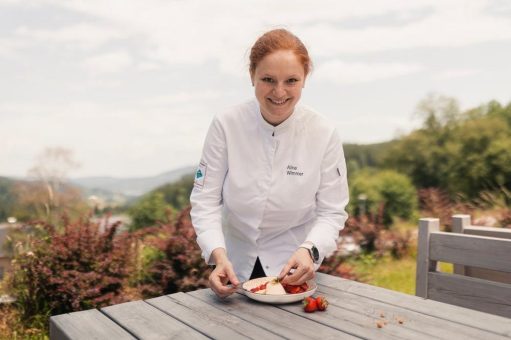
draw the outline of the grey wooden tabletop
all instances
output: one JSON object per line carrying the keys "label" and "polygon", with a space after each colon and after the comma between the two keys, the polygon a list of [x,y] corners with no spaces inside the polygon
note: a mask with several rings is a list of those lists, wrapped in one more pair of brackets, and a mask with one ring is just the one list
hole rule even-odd
{"label": "grey wooden tabletop", "polygon": [[511,319],[462,308],[324,274],[317,273],[318,292],[314,295],[324,295],[330,303],[326,312],[305,313],[300,303],[281,305],[270,305],[253,301],[240,293],[225,299],[219,299],[209,288],[187,293],[177,293],[147,300],[130,302],[106,307],[99,310],[90,310],[55,316],[50,319],[50,339],[65,339],[202,339],[206,338],[225,339],[430,339],[511,339]]}

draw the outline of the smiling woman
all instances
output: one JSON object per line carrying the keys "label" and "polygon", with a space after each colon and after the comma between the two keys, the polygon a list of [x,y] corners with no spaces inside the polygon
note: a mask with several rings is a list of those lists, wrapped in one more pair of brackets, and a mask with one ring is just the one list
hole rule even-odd
{"label": "smiling woman", "polygon": [[239,283],[251,279],[268,276],[279,276],[283,284],[300,285],[313,279],[322,259],[336,249],[336,241],[347,217],[345,210],[348,199],[346,169],[341,140],[337,132],[325,118],[310,108],[298,104],[307,77],[311,68],[311,62],[304,44],[294,35],[286,30],[278,29],[267,32],[258,39],[251,50],[249,71],[256,99],[236,106],[215,117],[208,132],[190,200],[192,205],[191,216],[203,257],[210,264],[216,266],[209,278],[210,285],[217,295],[224,297],[234,293]]}
{"label": "smiling woman", "polygon": [[285,30],[281,29],[268,32],[259,38],[252,48],[250,56],[250,72],[252,83],[255,88],[256,97],[261,107],[261,113],[264,119],[273,125],[278,125],[290,116],[299,100],[305,83],[305,79],[311,69],[312,64],[306,48],[298,38]]}

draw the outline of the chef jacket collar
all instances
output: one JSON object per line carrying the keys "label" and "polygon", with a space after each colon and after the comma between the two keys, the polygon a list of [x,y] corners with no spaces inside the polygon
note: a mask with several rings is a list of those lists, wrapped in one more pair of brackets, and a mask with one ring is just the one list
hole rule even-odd
{"label": "chef jacket collar", "polygon": [[263,130],[273,136],[277,136],[281,134],[287,130],[298,118],[300,110],[296,105],[293,112],[284,122],[283,122],[276,126],[274,126],[269,123],[264,119],[260,110],[259,102],[255,101],[257,110],[256,113],[258,121]]}

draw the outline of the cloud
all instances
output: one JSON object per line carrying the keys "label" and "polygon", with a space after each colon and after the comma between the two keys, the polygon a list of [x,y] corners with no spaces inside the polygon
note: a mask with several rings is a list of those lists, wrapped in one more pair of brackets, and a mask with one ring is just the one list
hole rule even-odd
{"label": "cloud", "polygon": [[109,24],[97,23],[80,23],[62,27],[55,29],[48,29],[34,28],[27,26],[21,26],[16,29],[15,35],[22,38],[31,40],[35,42],[67,46],[73,46],[82,49],[93,49],[119,38],[126,38],[126,33],[121,31]]}
{"label": "cloud", "polygon": [[445,80],[466,77],[467,77],[478,74],[482,72],[480,69],[450,69],[438,73],[432,76],[436,79],[443,80]]}
{"label": "cloud", "polygon": [[114,73],[123,71],[129,67],[133,65],[133,59],[129,53],[118,51],[116,52],[112,52],[106,53],[92,57],[88,58],[85,62],[85,66],[92,72],[96,74],[109,73]]}
{"label": "cloud", "polygon": [[386,27],[373,26],[369,20],[365,27],[357,29],[345,29],[328,22],[317,23],[308,29],[304,34],[308,40],[314,42],[313,49],[317,55],[330,57],[342,54],[350,54],[371,53],[382,51],[427,47],[457,47],[493,41],[500,41],[511,40],[511,19],[504,17],[498,17],[490,15],[484,11],[484,5],[487,1],[446,1],[445,4],[436,4],[432,13],[421,20],[414,21],[404,25]]}
{"label": "cloud", "polygon": [[[164,101],[154,100],[152,106],[142,103],[138,105],[108,104],[86,101],[57,104],[38,102],[25,103],[19,102],[4,102],[0,104],[2,147],[0,147],[0,159],[10,160],[0,166],[0,174],[25,174],[35,156],[47,146],[66,146],[74,151],[77,159],[83,166],[73,175],[100,175],[104,174],[121,176],[154,174],[171,169],[196,163],[199,159],[203,141],[214,112],[218,112],[211,103],[216,94],[212,91],[203,96],[212,100],[192,101],[187,98],[200,97],[200,93],[181,93]],[[173,99],[174,105],[168,105]]]}
{"label": "cloud", "polygon": [[[322,2],[320,6],[309,1],[295,1],[291,6],[286,2],[259,1],[248,6],[246,2],[219,0],[214,2],[194,1],[173,1],[153,0],[142,3],[110,2],[106,7],[103,1],[95,0],[86,1],[52,0],[47,3],[86,15],[89,21],[53,30],[46,30],[24,27],[18,29],[17,35],[55,44],[72,44],[81,48],[95,48],[119,39],[136,41],[139,53],[144,60],[140,68],[156,68],[160,65],[197,65],[216,60],[224,73],[241,77],[245,76],[247,52],[257,37],[267,29],[282,26],[291,29],[307,42],[314,56],[327,57],[338,57],[343,54],[355,54],[422,47],[463,46],[490,41],[511,40],[511,21],[506,17],[493,15],[485,10],[490,4],[485,0],[445,0],[441,1],[421,0],[414,1],[394,0],[348,2],[330,0]],[[409,19],[398,25],[382,25],[386,16],[391,19],[397,17]],[[342,24],[351,20],[358,20],[357,28],[347,28]],[[227,7],[228,11],[218,10]],[[415,13],[423,13],[420,17]]]}
{"label": "cloud", "polygon": [[314,71],[314,77],[320,79],[339,84],[344,84],[368,82],[374,81],[387,78],[391,78],[415,73],[420,71],[423,68],[417,64],[395,63],[374,63],[352,62],[344,62],[341,60],[332,60],[330,61],[321,63],[318,68]]}
{"label": "cloud", "polygon": [[6,57],[15,55],[18,50],[28,46],[28,43],[19,39],[5,38],[0,37],[0,57]]}

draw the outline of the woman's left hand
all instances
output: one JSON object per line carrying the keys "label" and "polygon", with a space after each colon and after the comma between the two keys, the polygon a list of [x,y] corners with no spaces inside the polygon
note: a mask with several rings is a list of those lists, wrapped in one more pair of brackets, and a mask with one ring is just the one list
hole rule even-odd
{"label": "woman's left hand", "polygon": [[[315,270],[313,261],[307,249],[303,248],[299,248],[291,257],[278,276],[283,284],[299,285],[309,280],[314,278],[315,274]],[[295,269],[293,273],[289,273],[291,269]]]}

